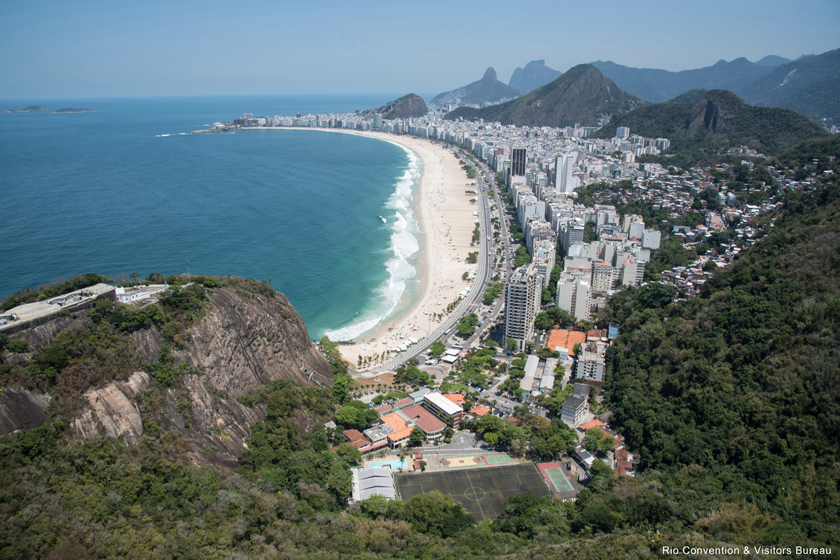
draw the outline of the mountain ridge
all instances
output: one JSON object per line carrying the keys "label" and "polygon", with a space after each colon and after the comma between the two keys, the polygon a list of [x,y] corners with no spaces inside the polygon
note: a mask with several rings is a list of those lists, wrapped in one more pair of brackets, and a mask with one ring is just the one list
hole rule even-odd
{"label": "mountain ridge", "polygon": [[517,67],[514,71],[508,85],[513,89],[527,93],[549,83],[561,75],[563,73],[545,66],[545,59],[531,61],[523,68]]}
{"label": "mountain ridge", "polygon": [[729,62],[722,60],[709,67],[672,72],[658,69],[626,67],[610,61],[597,61],[592,63],[625,91],[651,102],[664,102],[690,90],[700,88],[710,90],[723,89],[731,91],[753,105],[791,109],[815,120],[825,118],[834,123],[840,122],[840,48],[817,55],[804,55],[793,61],[774,55],[769,55],[754,63],[742,57]]}
{"label": "mountain ridge", "polygon": [[[699,100],[686,102],[671,101],[642,107],[613,121],[596,133],[593,137],[604,138],[611,137],[619,126],[630,127],[631,133],[647,137],[665,137],[671,139],[673,148],[702,145],[719,149],[744,145],[770,155],[775,154],[807,139],[827,136],[828,132],[806,117],[788,109],[751,106],[732,92],[725,90],[712,90],[703,93]],[[691,91],[674,99],[690,99]]]}
{"label": "mountain ridge", "polygon": [[488,67],[481,80],[476,81],[462,87],[439,94],[432,99],[431,103],[435,105],[446,105],[458,102],[462,104],[477,104],[498,102],[507,98],[516,98],[522,95],[522,92],[513,89],[498,80],[494,67]]}
{"label": "mountain ridge", "polygon": [[551,82],[515,100],[481,109],[459,108],[447,114],[444,118],[451,120],[462,118],[474,120],[479,118],[519,126],[544,126],[561,127],[579,124],[586,126],[596,126],[602,114],[624,114],[648,103],[622,91],[598,69],[591,65],[583,64],[574,67]]}

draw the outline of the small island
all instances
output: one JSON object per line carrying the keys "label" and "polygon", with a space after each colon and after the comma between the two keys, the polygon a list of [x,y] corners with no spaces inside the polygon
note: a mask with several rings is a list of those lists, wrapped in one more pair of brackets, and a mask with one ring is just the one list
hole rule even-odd
{"label": "small island", "polygon": [[53,114],[77,113],[82,113],[95,112],[90,109],[68,108],[62,108],[53,112]]}
{"label": "small island", "polygon": [[48,110],[42,106],[29,106],[22,109],[18,109],[10,110],[8,109],[4,110],[0,110],[0,113],[15,113],[38,112],[43,112]]}

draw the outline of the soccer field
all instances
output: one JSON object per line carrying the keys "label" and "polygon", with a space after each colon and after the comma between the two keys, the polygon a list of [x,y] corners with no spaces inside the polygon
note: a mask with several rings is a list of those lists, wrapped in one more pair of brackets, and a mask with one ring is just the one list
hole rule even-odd
{"label": "soccer field", "polygon": [[526,492],[531,492],[539,496],[549,495],[549,488],[536,466],[531,464],[507,466],[426,473],[398,474],[394,476],[398,495],[404,501],[415,495],[427,493],[436,490],[449,495],[458,503],[467,509],[477,520],[494,519],[500,515],[504,506],[504,501],[513,496]]}

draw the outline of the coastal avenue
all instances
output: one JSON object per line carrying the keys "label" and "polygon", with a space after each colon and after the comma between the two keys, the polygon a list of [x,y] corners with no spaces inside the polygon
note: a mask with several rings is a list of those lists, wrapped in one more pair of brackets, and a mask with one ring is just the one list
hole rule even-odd
{"label": "coastal avenue", "polygon": [[[458,306],[435,330],[405,351],[398,354],[382,364],[374,367],[359,375],[366,377],[371,377],[379,373],[390,371],[423,353],[437,340],[444,336],[447,331],[454,328],[458,323],[460,318],[482,304],[484,292],[493,275],[493,254],[490,250],[490,236],[492,232],[492,226],[490,218],[490,206],[486,194],[486,186],[483,181],[483,174],[477,168],[476,179],[477,193],[476,197],[480,206],[479,217],[480,240],[479,245],[478,270],[468,295]],[[497,207],[502,222],[504,222],[503,211],[503,206],[499,207],[498,194],[496,192]],[[488,318],[491,322],[499,310],[495,311]],[[478,332],[470,338],[470,343],[478,336]]]}

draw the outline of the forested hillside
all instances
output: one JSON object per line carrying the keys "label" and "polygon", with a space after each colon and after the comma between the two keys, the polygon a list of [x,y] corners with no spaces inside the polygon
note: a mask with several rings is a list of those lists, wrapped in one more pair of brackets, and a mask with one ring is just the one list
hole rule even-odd
{"label": "forested hillside", "polygon": [[[225,431],[200,423],[194,401],[174,399],[211,374],[176,367],[169,354],[142,366],[151,373],[151,389],[134,399],[144,427],[135,446],[107,436],[75,439],[67,423],[78,403],[72,387],[102,384],[104,359],[122,354],[132,329],[166,328],[171,345],[199,346],[184,337],[218,306],[212,296],[234,290],[249,301],[280,300],[264,283],[231,281],[228,288],[210,287],[223,280],[202,278],[203,285],[174,291],[155,313],[99,307],[46,354],[35,353],[28,366],[5,364],[3,384],[31,384],[65,396],[54,400],[43,426],[0,437],[0,559],[169,558],[308,558],[513,559],[650,558],[662,555],[662,547],[777,546],[835,546],[840,540],[840,339],[840,194],[836,138],[801,145],[780,155],[776,163],[813,179],[810,192],[785,193],[782,207],[756,225],[762,238],[730,267],[717,271],[700,296],[674,307],[674,288],[658,284],[621,291],[597,320],[619,322],[622,335],[609,351],[604,406],[616,413],[611,422],[642,461],[636,477],[618,477],[600,460],[592,466],[590,479],[573,504],[527,493],[509,499],[499,519],[478,523],[447,495],[420,494],[405,502],[377,497],[347,506],[351,480],[348,467],[361,461],[357,448],[344,442],[343,432],[323,426],[328,419],[344,425],[340,411],[361,404],[350,402],[351,380],[334,344],[324,338],[319,346],[335,382],[332,387],[301,386],[285,378],[237,395],[236,406],[261,411],[238,458],[198,466],[214,450],[201,448],[199,432],[219,435]],[[539,443],[558,431],[558,424],[519,408],[516,425],[504,427],[520,436],[525,457],[540,460]],[[272,317],[280,329],[299,322],[288,308]],[[214,388],[210,410],[230,398]],[[4,359],[21,356],[5,342]],[[132,371],[133,361],[111,377]],[[130,353],[123,359],[141,362],[141,356]]]}
{"label": "forested hillside", "polygon": [[768,155],[774,155],[810,138],[828,136],[827,131],[809,119],[788,109],[757,107],[749,105],[730,91],[722,90],[688,92],[672,101],[641,107],[609,123],[593,136],[600,138],[611,138],[619,126],[629,127],[632,134],[648,137],[665,137],[671,139],[671,149],[665,153],[696,150],[722,150],[732,147],[746,146]]}
{"label": "forested hillside", "polygon": [[[806,539],[824,543],[840,543],[840,472],[837,467],[840,454],[840,198],[836,172],[818,180],[815,194],[789,193],[779,214],[760,226],[768,236],[727,269],[719,270],[697,298],[679,306],[670,305],[674,288],[657,284],[623,292],[609,303],[603,320],[620,321],[623,334],[608,354],[610,365],[605,387],[617,423],[631,448],[640,453],[645,478],[657,478],[674,487],[670,493],[683,511],[716,511],[707,522],[723,528],[739,518],[765,541],[791,545]],[[822,143],[812,143],[810,151],[817,150]]]}

